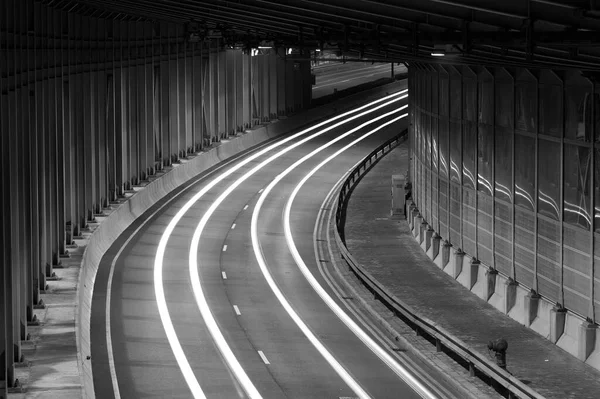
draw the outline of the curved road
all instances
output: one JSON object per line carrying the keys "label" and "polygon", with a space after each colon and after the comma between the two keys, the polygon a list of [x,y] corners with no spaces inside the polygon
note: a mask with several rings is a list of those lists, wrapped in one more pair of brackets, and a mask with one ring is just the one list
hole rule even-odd
{"label": "curved road", "polygon": [[[240,397],[288,398],[338,398],[347,397],[408,398],[429,397],[426,389],[417,394],[419,383],[386,363],[385,355],[377,355],[366,343],[371,337],[352,330],[353,315],[344,322],[335,314],[335,307],[344,308],[319,272],[313,239],[315,224],[321,205],[330,190],[346,171],[378,145],[396,134],[406,126],[406,96],[397,93],[378,103],[302,134],[294,134],[263,145],[209,171],[153,208],[120,237],[103,259],[95,285],[92,312],[92,360],[96,393],[99,398],[183,397],[235,398]],[[322,162],[321,166],[300,189],[290,209],[287,236],[285,226],[285,209],[291,193],[305,176]],[[290,236],[306,268],[303,274],[290,249]],[[313,284],[309,283],[305,273],[314,275]],[[314,284],[321,285],[323,293],[317,294]],[[335,298],[327,305],[323,295]],[[107,292],[111,304],[107,310]]]}
{"label": "curved road", "polygon": [[[378,63],[374,64],[358,63],[349,62],[345,64],[338,63],[314,68],[313,72],[316,76],[316,83],[312,88],[312,98],[314,99],[334,93],[334,89],[341,90],[379,79],[383,78],[387,78],[391,76],[391,64],[387,63]],[[395,74],[405,70],[404,65],[395,67]]]}

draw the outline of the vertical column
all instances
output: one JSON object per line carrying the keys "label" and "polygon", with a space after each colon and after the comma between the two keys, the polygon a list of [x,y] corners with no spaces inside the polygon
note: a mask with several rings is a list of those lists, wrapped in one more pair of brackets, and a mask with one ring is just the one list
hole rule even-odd
{"label": "vertical column", "polygon": [[136,172],[137,172],[137,113],[137,95],[136,52],[135,54],[137,34],[134,22],[125,22],[127,34],[127,41],[125,53],[127,58],[124,62],[124,67],[127,71],[127,84],[125,87],[127,114],[126,124],[127,128],[126,134],[127,140],[127,150],[125,154],[126,166],[126,171],[125,178],[127,190],[132,190],[132,185],[137,184]]}
{"label": "vertical column", "polygon": [[270,91],[269,98],[270,102],[269,119],[272,120],[277,119],[279,98],[278,93],[278,60],[279,58],[276,52],[278,50],[273,48],[269,57],[270,68],[269,79],[270,84],[269,93]]}
{"label": "vertical column", "polygon": [[187,121],[187,109],[189,105],[186,100],[188,90],[187,85],[188,81],[186,76],[187,72],[187,57],[186,50],[187,42],[179,43],[179,39],[177,37],[175,46],[177,59],[177,105],[178,127],[178,153],[180,158],[185,158],[187,155],[187,136],[188,132]]}
{"label": "vertical column", "polygon": [[96,20],[94,55],[93,59],[98,67],[96,74],[96,133],[94,143],[94,155],[96,159],[94,173],[95,178],[94,183],[94,214],[98,215],[103,213],[103,208],[107,206],[106,165],[106,124],[107,120],[106,91],[107,64],[104,52],[101,50],[106,42],[106,20],[101,18]]}
{"label": "vertical column", "polygon": [[64,129],[63,134],[64,140],[63,144],[64,152],[64,201],[65,223],[65,241],[66,247],[73,246],[73,224],[76,219],[74,215],[73,193],[74,189],[73,184],[73,142],[72,135],[73,123],[71,111],[72,105],[70,91],[70,80],[72,73],[71,67],[72,59],[71,40],[73,29],[73,15],[65,13],[63,13],[62,25],[69,35],[63,39],[63,43],[67,48],[63,55],[63,72],[64,76],[62,82],[63,109],[64,111],[63,115]]}
{"label": "vertical column", "polygon": [[144,23],[144,74],[145,80],[144,84],[145,90],[146,107],[145,124],[145,133],[146,158],[145,169],[146,179],[150,175],[154,175],[154,163],[155,159],[154,150],[154,136],[155,132],[154,119],[154,84],[153,45],[153,31],[151,23]]}
{"label": "vertical column", "polygon": [[250,128],[252,125],[252,90],[251,92],[252,85],[251,62],[251,56],[248,54],[243,54],[242,57],[242,69],[240,73],[242,80],[242,87],[243,105],[242,116],[244,124],[244,128]]}
{"label": "vertical column", "polygon": [[126,95],[127,81],[127,72],[124,63],[124,57],[127,33],[126,28],[126,23],[120,20],[115,23],[118,28],[118,35],[119,41],[115,59],[115,140],[116,144],[115,147],[117,186],[117,196],[124,195],[126,180],[125,176],[127,168],[125,156],[127,149],[126,132],[127,134],[127,126],[126,122],[127,118],[127,99]]}
{"label": "vertical column", "polygon": [[[13,321],[12,311],[13,306],[11,281],[12,277],[11,268],[12,249],[11,242],[11,231],[9,223],[3,223],[0,227],[0,396],[6,398],[8,394],[8,387],[12,385],[14,378],[14,368],[13,364],[14,352],[12,331]],[[1,162],[0,175],[5,183],[0,185],[0,215],[4,221],[10,220],[11,211],[10,202],[10,191],[8,182],[10,181],[10,156],[8,115],[9,111],[8,104],[8,80],[4,77],[8,75],[9,57],[0,57],[0,146]],[[0,23],[7,28],[0,30],[0,53],[9,54],[7,50],[8,40],[8,22],[10,18],[8,10],[10,5],[9,1],[1,1],[0,6]]]}
{"label": "vertical column", "polygon": [[[53,31],[55,48],[54,52],[54,95],[56,106],[56,134],[54,142],[54,146],[56,161],[56,222],[54,229],[56,236],[57,253],[58,257],[66,255],[65,220],[65,214],[64,149],[64,131],[65,127],[64,118],[63,85],[63,57],[62,42],[63,32],[62,25],[64,16],[63,10],[55,10],[53,19],[55,27]],[[56,267],[61,264],[60,259],[57,258]]]}
{"label": "vertical column", "polygon": [[117,101],[116,83],[118,79],[115,60],[117,55],[117,39],[119,31],[117,22],[113,20],[108,21],[106,33],[107,45],[106,56],[108,60],[107,69],[110,73],[107,77],[107,99],[108,103],[107,110],[107,156],[108,160],[107,175],[107,179],[109,202],[115,201],[118,195],[117,174],[118,164],[117,166],[118,159],[116,150],[117,146],[117,121],[116,117],[117,111],[116,105]]}
{"label": "vertical column", "polygon": [[86,126],[84,115],[86,108],[82,95],[89,90],[85,83],[85,79],[83,75],[84,63],[84,34],[86,22],[83,16],[76,15],[76,29],[75,36],[79,39],[75,45],[75,84],[71,96],[80,100],[73,102],[75,106],[74,108],[75,122],[73,131],[75,148],[74,171],[75,171],[74,182],[76,207],[77,225],[76,224],[77,237],[81,238],[82,232],[87,226],[87,214],[85,198],[85,153],[84,138]]}

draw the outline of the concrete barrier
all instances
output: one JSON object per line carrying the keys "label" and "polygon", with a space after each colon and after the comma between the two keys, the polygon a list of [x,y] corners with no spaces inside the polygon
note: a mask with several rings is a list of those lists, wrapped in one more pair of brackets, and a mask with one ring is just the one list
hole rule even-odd
{"label": "concrete barrier", "polygon": [[[595,368],[600,370],[600,329],[594,324],[588,322],[583,318],[564,309],[558,309],[546,299],[535,294],[528,288],[517,283],[513,279],[478,261],[468,254],[459,249],[455,249],[442,242],[440,251],[436,254],[425,244],[428,237],[425,233],[427,222],[418,211],[415,204],[411,203],[409,209],[413,210],[406,219],[413,229],[413,236],[426,254],[434,263],[467,289],[516,321],[532,329],[566,351]],[[435,238],[439,240],[444,238]]]}
{"label": "concrete barrier", "polygon": [[75,315],[78,365],[84,397],[95,399],[91,361],[90,323],[92,298],[95,280],[100,262],[105,253],[119,236],[140,216],[168,194],[202,172],[219,163],[269,140],[300,129],[310,124],[383,96],[406,88],[406,82],[394,82],[394,83],[363,92],[311,110],[265,125],[260,126],[242,135],[223,141],[217,146],[175,166],[140,190],[136,192],[125,202],[103,220],[91,236],[86,246],[81,265],[77,290],[77,305]]}

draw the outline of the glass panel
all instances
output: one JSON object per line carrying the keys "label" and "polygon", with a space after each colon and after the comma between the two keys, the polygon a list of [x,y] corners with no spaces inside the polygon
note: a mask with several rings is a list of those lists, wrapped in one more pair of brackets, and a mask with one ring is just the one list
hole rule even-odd
{"label": "glass panel", "polygon": [[478,190],[493,196],[492,179],[493,145],[494,138],[493,135],[493,127],[486,125],[479,125],[478,140],[478,177],[477,181],[478,185]]}
{"label": "glass panel", "polygon": [[517,81],[515,89],[516,127],[518,129],[534,133],[536,132],[537,110],[536,97],[537,99],[537,86],[535,82],[523,81]]}
{"label": "glass panel", "polygon": [[440,106],[439,112],[441,116],[449,116],[449,96],[448,98],[449,92],[449,82],[447,74],[440,74],[439,87],[439,108]]}
{"label": "glass panel", "polygon": [[592,120],[593,104],[592,85],[585,79],[580,76],[574,75],[570,75],[566,82],[565,93],[566,110],[565,119],[565,137],[576,140],[587,141],[591,141],[592,135]]}
{"label": "glass panel", "polygon": [[479,123],[492,124],[494,123],[494,109],[493,86],[493,81],[491,80],[479,81],[479,92],[478,96],[479,110],[478,119]]}
{"label": "glass panel", "polygon": [[439,126],[439,144],[440,148],[439,159],[439,165],[440,177],[448,178],[448,174],[449,154],[448,131],[448,119],[440,119]]}
{"label": "glass panel", "polygon": [[548,216],[559,221],[560,213],[560,176],[561,172],[560,167],[561,162],[560,143],[539,139],[538,182],[538,213]]}
{"label": "glass panel", "polygon": [[476,121],[477,103],[477,82],[473,79],[463,79],[463,90],[464,98],[463,115],[463,119],[471,121]]}
{"label": "glass panel", "polygon": [[527,209],[534,210],[534,195],[535,161],[535,139],[517,134],[515,136],[515,204],[521,205]]}
{"label": "glass panel", "polygon": [[553,84],[540,84],[539,88],[540,115],[540,133],[557,137],[561,137],[562,129],[562,123],[563,103],[562,105],[563,90],[561,85]]}
{"label": "glass panel", "polygon": [[459,74],[454,74],[450,80],[450,115],[452,118],[461,119],[461,107],[462,103],[461,94],[461,78]]}
{"label": "glass panel", "polygon": [[433,114],[438,114],[439,111],[438,106],[438,92],[439,86],[438,73],[436,72],[432,72],[431,75],[432,82],[431,87],[431,100],[432,98],[431,110]]}
{"label": "glass panel", "polygon": [[432,166],[434,173],[438,174],[438,141],[437,137],[438,125],[438,120],[437,116],[431,116],[431,131],[432,153]]}
{"label": "glass panel", "polygon": [[511,80],[506,80],[500,81],[496,80],[495,100],[496,108],[496,125],[511,128],[513,127],[513,88],[513,84]]}
{"label": "glass panel", "polygon": [[449,139],[450,143],[450,179],[455,182],[460,183],[461,167],[461,124],[456,122],[451,121],[449,125],[450,125]]}
{"label": "glass panel", "polygon": [[596,166],[594,170],[594,188],[595,192],[594,195],[596,199],[596,205],[594,205],[594,213],[595,227],[596,233],[600,233],[600,148],[597,148],[593,151],[597,152],[594,155]]}
{"label": "glass panel", "polygon": [[476,124],[469,121],[465,121],[463,127],[463,158],[462,160],[463,186],[475,189],[476,185],[475,177],[476,169],[475,170],[476,162],[477,140],[477,135]]}
{"label": "glass panel", "polygon": [[589,230],[591,223],[590,211],[591,205],[591,189],[590,185],[592,169],[591,161],[591,148],[565,144],[564,173],[564,222],[580,226]]}
{"label": "glass panel", "polygon": [[513,165],[512,155],[513,149],[513,134],[511,130],[500,127],[495,127],[495,183],[494,187],[495,191],[495,197],[512,203],[513,183],[512,177]]}

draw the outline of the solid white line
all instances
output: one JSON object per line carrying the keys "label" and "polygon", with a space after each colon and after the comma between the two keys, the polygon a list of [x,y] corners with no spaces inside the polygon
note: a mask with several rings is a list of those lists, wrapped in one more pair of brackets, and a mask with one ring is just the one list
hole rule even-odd
{"label": "solid white line", "polygon": [[116,263],[121,254],[135,234],[128,238],[124,245],[121,247],[116,255],[112,260],[108,280],[105,309],[106,329],[107,353],[108,357],[109,367],[113,389],[115,399],[121,399],[116,372],[112,342],[111,325],[111,318],[110,314],[111,307],[112,285]]}
{"label": "solid white line", "polygon": [[[333,356],[304,322],[292,307],[275,282],[266,264],[258,238],[258,217],[262,206],[266,198],[275,185],[285,176],[299,165],[319,152],[368,125],[395,114],[409,106],[405,105],[393,111],[383,114],[364,123],[337,137],[326,144],[319,147],[303,157],[273,179],[259,198],[253,212],[251,223],[251,238],[256,259],[267,282],[275,295],[290,316],[313,345],[338,374],[355,393],[359,398],[369,398],[370,396],[350,374]],[[363,136],[363,138],[375,133],[383,127],[407,115],[404,115],[387,122],[381,126]]]}
{"label": "solid white line", "polygon": [[237,315],[240,316],[241,314],[241,313],[237,305],[233,305],[234,310]]}
{"label": "solid white line", "polygon": [[235,229],[236,225],[237,224],[233,223],[231,229]]}
{"label": "solid white line", "polygon": [[[164,202],[150,215],[146,218],[128,238],[113,259],[111,263],[111,270],[109,273],[107,289],[106,310],[105,314],[106,322],[107,344],[107,353],[114,395],[116,399],[120,399],[120,393],[118,385],[118,380],[116,374],[114,359],[114,354],[112,344],[111,324],[110,317],[112,289],[112,282],[114,278],[114,272],[117,261],[124,249],[129,243],[146,225],[152,218],[170,204],[179,198],[186,190],[184,189],[179,193]],[[238,156],[233,159],[225,161],[201,177],[198,181],[205,179],[211,175],[216,173],[230,164],[239,160]],[[266,147],[266,145],[261,146]]]}
{"label": "solid white line", "polygon": [[227,275],[225,271],[222,271],[222,277],[223,279],[227,279]]}
{"label": "solid white line", "polygon": [[270,363],[262,351],[259,350],[258,353],[261,358],[266,365],[269,365]]}
{"label": "solid white line", "polygon": [[[297,249],[291,232],[290,217],[292,204],[297,194],[308,179],[318,171],[322,167],[344,151],[374,132],[374,130],[357,139],[336,152],[323,161],[307,174],[294,189],[286,205],[284,221],[284,230],[289,249],[298,266],[308,281],[318,294],[334,312],[354,333],[365,344],[404,381],[414,389],[422,398],[437,398],[427,388],[403,367],[355,323],[327,293],[312,274],[304,262]],[[378,130],[388,124],[389,122],[376,129]],[[283,173],[291,172],[291,167]],[[408,116],[406,114],[401,117]]]}
{"label": "solid white line", "polygon": [[[163,260],[169,238],[176,226],[183,217],[201,197],[217,184],[238,170],[262,155],[295,139],[334,121],[348,116],[379,103],[396,98],[407,91],[406,89],[382,98],[314,125],[274,143],[249,156],[214,179],[195,194],[174,216],[165,229],[158,244],[154,265],[154,282],[157,305],[163,326],[174,355],[194,398],[206,398],[183,351],[172,323],[166,302],[162,278]],[[190,272],[192,279],[192,286],[199,308],[215,342],[238,380],[250,397],[260,398],[260,395],[243,370],[228,346],[217,325],[203,296],[196,262],[192,263],[197,257],[197,250],[191,250],[190,257]],[[375,108],[363,113],[352,116],[341,123],[336,124],[325,129],[327,131],[375,110]],[[387,103],[392,104],[396,100],[392,100]]]}
{"label": "solid white line", "polygon": [[248,207],[248,205],[245,205],[243,209],[244,210],[246,210]]}
{"label": "solid white line", "polygon": [[225,252],[227,251],[227,245],[224,245],[222,251]]}

